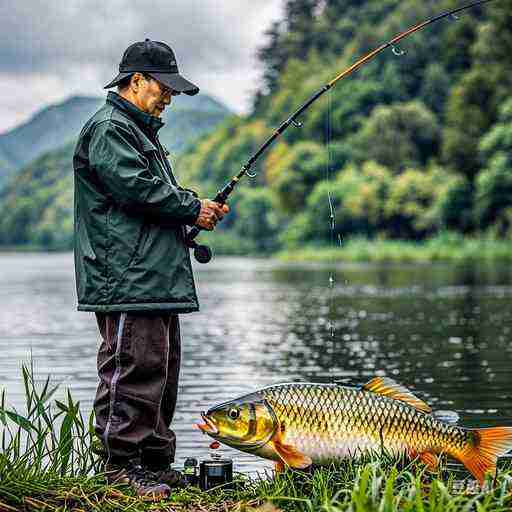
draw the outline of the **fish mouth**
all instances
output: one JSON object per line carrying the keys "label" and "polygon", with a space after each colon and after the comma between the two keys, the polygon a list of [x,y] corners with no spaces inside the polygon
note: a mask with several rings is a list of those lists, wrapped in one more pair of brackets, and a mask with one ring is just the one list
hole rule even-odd
{"label": "fish mouth", "polygon": [[208,417],[204,412],[201,412],[201,417],[204,423],[199,423],[195,425],[198,429],[202,431],[203,433],[211,435],[217,435],[219,434],[219,430],[213,420]]}

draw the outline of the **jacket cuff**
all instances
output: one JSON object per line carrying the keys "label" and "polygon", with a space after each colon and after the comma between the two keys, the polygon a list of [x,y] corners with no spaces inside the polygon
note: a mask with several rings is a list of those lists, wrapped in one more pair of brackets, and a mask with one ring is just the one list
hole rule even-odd
{"label": "jacket cuff", "polygon": [[194,198],[191,208],[190,214],[185,217],[183,221],[183,223],[190,226],[194,226],[196,223],[197,219],[198,219],[201,208],[201,202],[198,198]]}
{"label": "jacket cuff", "polygon": [[178,187],[179,190],[191,193],[195,198],[199,198],[199,197],[198,193],[191,189],[180,187]]}

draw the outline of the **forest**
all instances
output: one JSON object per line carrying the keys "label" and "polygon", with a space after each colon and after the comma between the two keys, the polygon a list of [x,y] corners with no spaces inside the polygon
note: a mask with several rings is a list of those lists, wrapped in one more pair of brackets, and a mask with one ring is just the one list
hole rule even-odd
{"label": "forest", "polygon": [[[208,238],[219,253],[262,254],[328,246],[331,241],[329,196],[335,213],[335,235],[348,239],[427,241],[445,235],[475,239],[508,240],[512,232],[512,0],[490,2],[434,24],[404,40],[397,52],[386,51],[335,87],[301,116],[302,128],[291,127],[256,164],[256,178],[245,178],[230,198],[231,213]],[[283,18],[269,26],[257,54],[264,72],[261,83],[255,84],[251,112],[245,116],[231,115],[174,157],[176,173],[183,185],[195,189],[203,197],[212,197],[240,168],[272,131],[312,94],[371,49],[418,22],[455,7],[453,0],[420,1],[416,0],[286,0]],[[0,245],[31,245],[49,249],[72,248],[72,144],[44,155],[12,178],[0,195]]]}
{"label": "forest", "polygon": [[[302,116],[303,128],[291,128],[257,164],[257,178],[247,178],[232,196],[232,213],[210,240],[220,240],[225,251],[266,253],[306,246],[328,246],[330,241],[329,194],[335,210],[336,232],[343,237],[421,241],[448,232],[473,237],[510,238],[512,224],[512,1],[507,0],[473,8],[456,18],[448,18],[402,41],[400,57],[389,51],[338,84]],[[364,54],[413,24],[454,7],[453,1],[407,1],[288,0],[284,19],[269,26],[266,42],[257,53],[264,67],[264,81],[253,97],[253,112],[247,118],[231,118],[180,157],[177,170],[183,182],[209,196],[228,180],[282,121],[313,93]]]}

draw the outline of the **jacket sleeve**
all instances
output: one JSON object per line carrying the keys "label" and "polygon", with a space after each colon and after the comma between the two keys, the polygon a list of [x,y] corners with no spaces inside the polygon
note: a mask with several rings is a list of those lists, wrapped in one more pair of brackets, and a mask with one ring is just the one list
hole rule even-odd
{"label": "jacket sleeve", "polygon": [[148,161],[142,152],[138,149],[135,137],[128,128],[111,121],[105,121],[94,128],[89,147],[89,159],[91,168],[95,171],[100,181],[111,194],[113,198],[120,206],[128,211],[145,214],[165,223],[172,223],[194,225],[200,211],[201,203],[192,193],[174,187],[153,174],[149,169]]}

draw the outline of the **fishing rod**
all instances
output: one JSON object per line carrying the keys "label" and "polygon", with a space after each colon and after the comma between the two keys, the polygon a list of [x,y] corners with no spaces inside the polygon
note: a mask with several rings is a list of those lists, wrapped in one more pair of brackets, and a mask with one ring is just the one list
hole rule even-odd
{"label": "fishing rod", "polygon": [[[316,92],[276,129],[273,133],[247,161],[241,168],[240,172],[231,179],[222,189],[218,191],[213,201],[221,205],[225,204],[228,198],[240,180],[246,175],[253,178],[257,175],[249,172],[255,163],[274,141],[282,135],[290,125],[301,129],[302,123],[298,122],[297,118],[325,93],[331,89],[337,82],[349,76],[365,64],[373,59],[379,54],[388,48],[392,48],[393,53],[398,57],[406,53],[397,46],[398,42],[431,24],[448,17],[458,19],[456,15],[461,12],[494,0],[479,0],[443,13],[428,19],[404,31],[381,45],[364,56],[325,85]],[[198,244],[195,239],[203,229],[195,226],[188,233],[185,240],[188,247],[194,249],[195,259],[200,263],[208,263],[212,257],[212,250],[207,246]]]}

